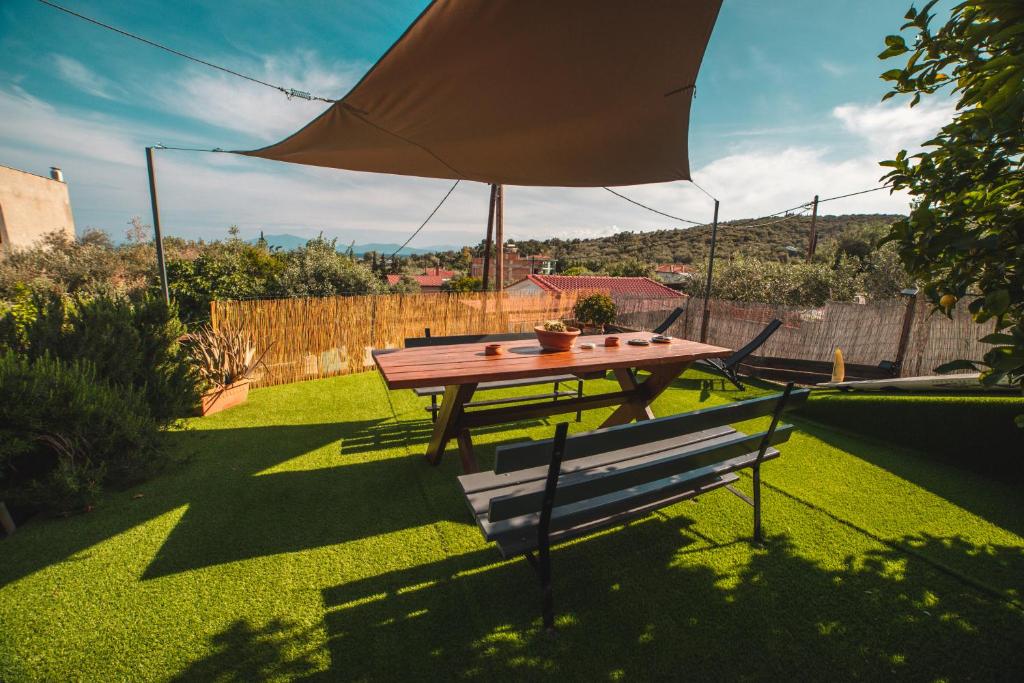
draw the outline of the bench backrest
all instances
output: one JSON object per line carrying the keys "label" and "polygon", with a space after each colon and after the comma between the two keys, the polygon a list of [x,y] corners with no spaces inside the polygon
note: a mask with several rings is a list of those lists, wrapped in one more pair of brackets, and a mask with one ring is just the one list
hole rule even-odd
{"label": "bench backrest", "polygon": [[[496,522],[538,512],[549,515],[554,502],[560,507],[606,495],[618,493],[671,477],[694,473],[708,467],[708,476],[714,476],[713,466],[757,451],[757,461],[764,457],[769,447],[787,441],[793,426],[778,424],[783,411],[806,400],[809,390],[792,391],[791,384],[784,393],[743,402],[635,424],[631,424],[567,438],[561,428],[555,439],[528,445],[544,448],[549,466],[547,482],[532,480],[519,485],[511,493],[493,498],[489,504],[488,521]],[[744,420],[768,414],[774,415],[768,430],[748,435],[738,431],[712,440],[705,445],[679,452],[645,454],[641,451],[627,465],[621,462],[558,475],[562,459],[570,457],[570,444],[585,443],[586,447],[576,449],[572,457],[584,457],[579,453],[584,450],[591,454],[642,445],[647,442]],[[609,442],[609,433],[617,437]],[[605,443],[597,445],[603,435]],[[498,451],[512,450],[509,446]]]}
{"label": "bench backrest", "polygon": [[507,333],[436,336],[431,336],[430,328],[426,328],[424,337],[405,338],[404,343],[406,348],[424,347],[453,344],[474,343],[488,343],[536,339],[535,333]]}
{"label": "bench backrest", "polygon": [[[675,436],[735,423],[771,414],[778,404],[781,394],[776,394],[636,423],[600,429],[572,436],[567,439],[564,455],[565,461],[615,450],[636,447]],[[549,464],[552,452],[553,438],[519,444],[500,446],[496,449],[494,472],[501,474]],[[805,402],[810,392],[806,389],[792,391],[785,406],[787,410],[800,406]]]}

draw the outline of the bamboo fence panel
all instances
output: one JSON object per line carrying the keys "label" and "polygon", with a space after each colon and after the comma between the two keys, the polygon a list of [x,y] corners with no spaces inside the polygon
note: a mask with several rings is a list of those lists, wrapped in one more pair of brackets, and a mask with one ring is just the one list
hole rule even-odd
{"label": "bamboo fence panel", "polygon": [[266,300],[218,301],[211,303],[211,322],[216,329],[240,330],[251,339],[258,350],[268,349],[263,366],[253,376],[253,386],[266,386],[363,371],[372,365],[371,349],[401,348],[406,337],[421,337],[429,327],[433,336],[528,331],[544,320],[570,317],[576,296],[546,294],[513,296],[494,293],[471,293],[461,294],[431,293]]}
{"label": "bamboo fence panel", "polygon": [[[430,293],[272,300],[222,301],[211,303],[212,324],[218,329],[242,330],[259,350],[268,349],[264,365],[253,377],[254,386],[266,386],[363,371],[372,367],[371,349],[401,348],[406,337],[421,337],[429,327],[433,336],[529,331],[545,319],[571,319],[577,295],[567,294]],[[747,344],[772,318],[780,318],[784,324],[755,354],[761,356],[831,362],[834,348],[841,348],[848,363],[871,365],[896,360],[908,299],[896,299],[865,304],[830,302],[814,309],[711,300],[708,343],[735,349]],[[968,301],[960,301],[951,319],[930,312],[926,301],[916,301],[901,376],[930,375],[937,365],[960,358],[979,359],[988,348],[977,340],[994,329],[992,324],[977,326],[967,309]],[[639,329],[654,329],[677,306],[685,306],[685,312],[667,332],[675,337],[698,340],[704,301],[694,297],[619,298],[617,323]]]}
{"label": "bamboo fence panel", "polygon": [[975,323],[968,309],[971,300],[965,298],[957,303],[949,318],[939,313],[931,313],[929,304],[922,300],[918,301],[904,365],[904,376],[933,375],[935,367],[950,361],[960,359],[979,360],[991,346],[981,343],[978,339],[995,331],[995,321],[980,325]]}

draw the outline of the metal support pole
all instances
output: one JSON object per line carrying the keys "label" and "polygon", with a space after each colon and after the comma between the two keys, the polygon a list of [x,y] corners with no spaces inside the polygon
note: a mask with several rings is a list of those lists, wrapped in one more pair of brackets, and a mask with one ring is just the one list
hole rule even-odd
{"label": "metal support pole", "polygon": [[505,282],[505,268],[503,228],[503,216],[504,200],[503,185],[498,185],[495,218],[496,266],[495,270],[496,280],[496,291],[501,292],[504,290]]}
{"label": "metal support pole", "polygon": [[708,331],[710,310],[710,302],[713,274],[713,263],[715,255],[717,235],[717,228],[719,212],[719,200],[715,199],[711,241],[706,280],[703,312],[700,335],[700,343],[706,343]]}
{"label": "metal support pole", "polygon": [[497,193],[497,184],[491,184],[490,189],[489,210],[483,260],[482,283],[482,290],[487,292],[489,288],[490,260],[493,241],[493,233]]}
{"label": "metal support pole", "polygon": [[153,156],[153,147],[146,147],[146,154],[153,221],[155,248],[156,246],[157,265],[160,277],[163,294],[166,303],[170,304],[169,292],[161,229]]}
{"label": "metal support pole", "polygon": [[808,248],[807,261],[808,263],[812,262],[816,249],[817,240],[816,225],[818,210],[819,196],[815,194],[813,202],[812,218]]}

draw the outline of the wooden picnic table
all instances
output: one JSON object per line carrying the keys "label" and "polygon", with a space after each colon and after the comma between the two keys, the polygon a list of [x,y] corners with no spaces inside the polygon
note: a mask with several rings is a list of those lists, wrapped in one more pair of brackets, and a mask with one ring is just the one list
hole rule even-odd
{"label": "wooden picnic table", "polygon": [[[696,360],[729,357],[730,349],[679,339],[668,344],[628,345],[629,339],[651,339],[650,331],[615,334],[621,340],[618,347],[604,347],[605,335],[580,336],[571,352],[544,351],[535,339],[502,343],[504,353],[493,356],[485,356],[485,343],[469,343],[375,352],[374,360],[390,390],[445,385],[444,399],[426,453],[427,462],[438,464],[448,442],[457,439],[463,467],[468,473],[477,471],[469,429],[516,422],[521,420],[612,406],[618,407],[600,426],[605,427],[654,418],[649,405]],[[495,408],[463,409],[480,383],[563,374],[573,374],[584,379],[603,377],[611,369],[620,386],[620,391],[561,400],[519,404]],[[650,375],[638,382],[635,370],[646,370]],[[584,351],[579,345],[588,342],[597,344],[596,348]]]}

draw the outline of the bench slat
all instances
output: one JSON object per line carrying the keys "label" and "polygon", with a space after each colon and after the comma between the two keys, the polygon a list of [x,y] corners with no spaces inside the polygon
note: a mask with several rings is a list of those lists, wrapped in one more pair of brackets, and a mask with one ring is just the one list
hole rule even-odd
{"label": "bench slat", "polygon": [[[558,382],[563,382],[578,381],[580,378],[575,375],[569,374],[562,374],[543,377],[487,382],[479,383],[477,387],[477,391],[510,388],[524,386],[528,386]],[[443,395],[445,390],[445,386],[438,386],[434,387],[428,387],[414,388],[413,391],[418,396]]]}
{"label": "bench slat", "polygon": [[[680,415],[669,416],[634,424],[620,425],[570,437],[566,443],[564,460],[586,457],[609,450],[656,441],[678,434],[698,431],[768,415],[774,411],[779,399],[778,394],[694,411]],[[494,471],[499,474],[543,465],[551,459],[552,439],[547,439],[528,443],[499,446],[496,450]],[[798,390],[791,393],[786,409],[791,409],[803,404],[809,394],[809,390]]]}
{"label": "bench slat", "polygon": [[[734,458],[757,450],[766,433],[748,435],[738,432],[709,445],[682,451],[664,451],[653,456],[637,458],[624,465],[614,464],[572,473],[560,477],[555,495],[555,505],[560,506],[678,475]],[[492,498],[488,509],[488,520],[494,522],[541,510],[544,488],[542,482],[531,482],[513,487],[509,494]],[[768,444],[775,445],[787,441],[792,430],[792,425],[778,425]]]}
{"label": "bench slat", "polygon": [[[732,472],[684,481],[674,485],[659,486],[659,481],[629,492],[623,492],[585,502],[594,504],[588,507],[576,509],[572,505],[557,511],[552,516],[550,538],[551,543],[564,541],[645,516],[658,509],[705,494],[738,481],[739,477]],[[477,517],[485,537],[496,544],[503,557],[510,557],[536,549],[538,543],[537,530],[538,513],[493,524],[487,521],[485,514]],[[514,522],[516,526],[505,526]]]}
{"label": "bench slat", "polygon": [[[650,444],[642,452],[638,452],[637,447],[614,450],[596,455],[564,462],[560,472],[564,475],[573,472],[630,460],[643,455],[649,455],[671,449],[695,448],[713,439],[728,436],[737,431],[728,425],[690,434],[682,434]],[[531,482],[544,481],[547,475],[548,465],[499,474],[489,471],[463,475],[457,478],[466,496],[487,491],[488,495],[475,497],[472,505],[475,514],[486,512],[489,499],[502,492],[496,490]],[[479,509],[476,504],[482,505]]]}

